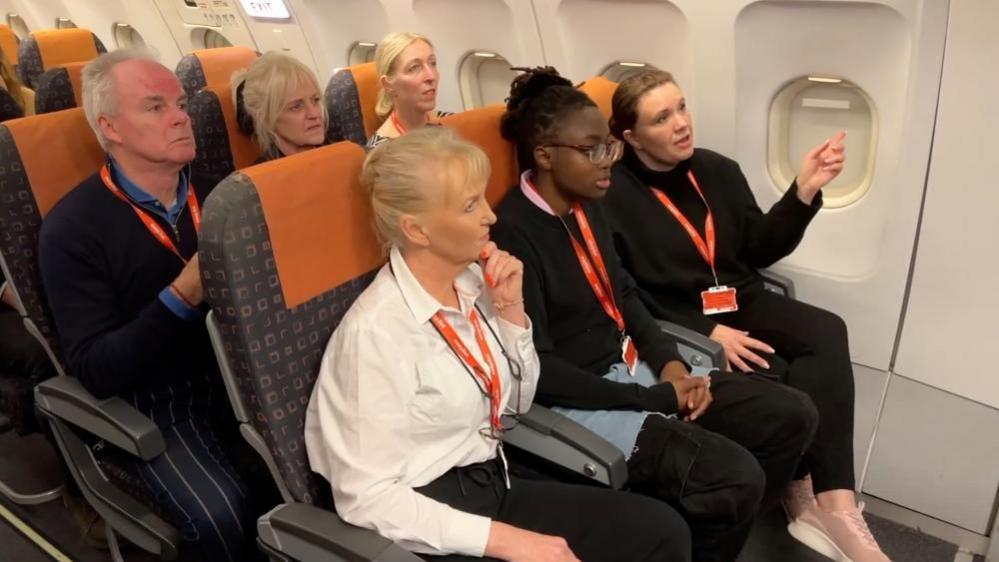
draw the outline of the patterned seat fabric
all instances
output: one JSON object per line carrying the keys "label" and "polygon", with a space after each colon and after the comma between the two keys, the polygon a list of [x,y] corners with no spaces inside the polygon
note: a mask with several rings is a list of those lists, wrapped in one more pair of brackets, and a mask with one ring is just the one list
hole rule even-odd
{"label": "patterned seat fabric", "polygon": [[[87,123],[82,110],[77,108],[65,112],[42,115],[0,124],[0,252],[11,274],[10,280],[26,309],[27,316],[38,328],[56,361],[60,358],[58,339],[43,293],[37,259],[38,239],[43,217],[64,195],[99,168],[105,157]],[[162,516],[158,506],[138,477],[130,470],[135,458],[113,446],[104,447],[98,439],[73,429],[90,446],[99,465],[106,475],[117,487]],[[34,410],[34,401],[29,389],[29,402],[13,408]]]}
{"label": "patterned seat fabric", "polygon": [[18,62],[17,73],[22,83],[33,89],[37,88],[37,80],[47,69],[74,62],[87,62],[107,51],[98,37],[88,29],[76,29],[47,30],[33,32],[28,38],[21,42],[18,51]]}
{"label": "patterned seat fabric", "polygon": [[22,117],[24,116],[24,111],[14,100],[6,90],[0,88],[0,122]]}
{"label": "patterned seat fabric", "polygon": [[248,67],[260,54],[244,45],[219,48],[198,50],[182,57],[176,68],[176,73],[188,95],[192,96],[204,88],[209,87],[224,89],[229,88],[230,78],[235,71]]}
{"label": "patterned seat fabric", "polygon": [[69,63],[47,70],[38,77],[36,84],[35,110],[37,114],[59,111],[80,106],[82,93],[82,70],[87,62]]}
{"label": "patterned seat fabric", "polygon": [[326,344],[345,312],[372,279],[383,258],[371,228],[366,199],[357,181],[364,150],[351,143],[344,142],[256,166],[231,176],[215,188],[206,205],[199,249],[205,294],[219,320],[225,352],[229,358],[252,428],[265,440],[281,479],[295,500],[329,508],[331,504],[329,486],[309,468],[304,439],[305,414]]}
{"label": "patterned seat fabric", "polygon": [[259,149],[249,136],[239,130],[235,116],[235,108],[226,88],[207,87],[191,96],[188,103],[188,112],[191,117],[197,147],[196,158],[191,164],[192,169],[214,178],[221,179],[234,171],[252,165],[260,158]]}
{"label": "patterned seat fabric", "polygon": [[346,140],[364,146],[371,135],[377,130],[378,124],[375,108],[378,86],[374,63],[364,63],[342,69],[333,75],[328,83],[324,93],[324,99],[329,117],[326,142],[332,143]]}

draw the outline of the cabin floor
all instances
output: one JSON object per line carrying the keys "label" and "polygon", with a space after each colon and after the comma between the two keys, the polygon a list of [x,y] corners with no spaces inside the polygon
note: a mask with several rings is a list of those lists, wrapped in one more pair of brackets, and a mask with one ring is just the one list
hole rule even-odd
{"label": "cabin floor", "polygon": [[[87,545],[61,500],[30,506],[19,506],[0,496],[0,562],[42,562],[51,560],[89,562],[110,561],[108,552],[94,549]],[[0,435],[0,481],[23,493],[41,492],[48,483],[59,482],[62,477],[55,451],[41,435],[19,437],[10,432]],[[867,513],[867,519],[873,533],[888,556],[896,562],[948,562],[968,560],[953,544]],[[783,513],[777,508],[758,518],[749,541],[737,562],[823,562],[827,559],[795,541],[787,532]],[[128,562],[154,561],[158,558],[133,547],[125,547],[122,552]]]}

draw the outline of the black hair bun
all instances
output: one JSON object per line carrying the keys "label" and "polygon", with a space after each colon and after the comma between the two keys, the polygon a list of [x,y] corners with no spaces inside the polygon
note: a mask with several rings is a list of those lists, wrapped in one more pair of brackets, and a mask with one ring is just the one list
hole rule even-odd
{"label": "black hair bun", "polygon": [[524,72],[515,78],[511,86],[510,96],[506,100],[508,112],[522,108],[525,104],[538,97],[549,88],[559,86],[565,86],[572,87],[572,83],[567,79],[561,76],[555,68],[550,66],[542,66],[531,68],[515,68],[511,70],[520,70]]}

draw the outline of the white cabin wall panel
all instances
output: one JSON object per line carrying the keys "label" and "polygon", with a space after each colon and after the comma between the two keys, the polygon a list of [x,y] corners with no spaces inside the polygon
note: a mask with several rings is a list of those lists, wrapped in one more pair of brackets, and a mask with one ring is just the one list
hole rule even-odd
{"label": "white cabin wall panel", "polygon": [[[204,47],[196,42],[194,35],[200,29],[210,29],[222,35],[231,43],[257,49],[255,42],[240,14],[231,11],[232,3],[219,4],[217,12],[208,0],[199,0],[196,7],[188,7],[183,0],[154,0],[181,53],[185,54]],[[215,17],[227,15],[235,17]]]}
{"label": "white cabin wall panel", "polygon": [[[820,211],[797,251],[776,267],[796,280],[800,299],[840,313],[850,326],[852,358],[857,362],[884,371],[888,370],[900,315],[925,174],[932,124],[929,118],[935,104],[946,18],[946,2],[903,2],[762,1],[748,3],[736,21],[736,87],[737,109],[735,137],[739,148],[731,155],[739,161],[763,210],[769,208],[780,196],[767,171],[767,118],[772,98],[787,81],[812,73],[839,74],[861,86],[874,99],[880,129],[871,187],[865,196],[850,206]],[[759,37],[772,37],[775,41],[760,41]]]}
{"label": "white cabin wall panel", "polygon": [[[325,85],[336,69],[347,66],[349,49],[356,42],[363,41],[376,43],[394,27],[390,13],[384,2],[377,0],[289,0],[288,5],[295,13],[304,35],[311,47],[315,60],[321,85]],[[400,25],[399,29],[403,29],[401,20],[394,25]]]}
{"label": "white cabin wall panel", "polygon": [[996,261],[996,242],[999,238],[999,194],[991,173],[999,150],[999,109],[995,104],[995,93],[999,88],[999,78],[993,70],[999,57],[999,39],[993,30],[999,18],[999,4],[991,0],[967,0],[952,3],[942,88],[924,211],[911,290],[895,372],[999,409],[999,379],[989,369],[999,363],[996,316],[999,311],[999,265]]}
{"label": "white cabin wall panel", "polygon": [[882,397],[889,379],[889,373],[860,365],[853,364],[855,391],[854,416],[854,464],[856,480],[858,487],[864,478],[863,471],[869,449],[877,426]]}
{"label": "white cabin wall panel", "polygon": [[231,15],[240,18],[252,36],[257,49],[262,53],[270,51],[277,51],[296,58],[316,72],[318,68],[312,50],[301,25],[301,19],[296,13],[293,7],[284,2],[291,18],[287,20],[281,20],[253,17],[246,13],[238,0],[213,0],[213,10],[226,16]]}
{"label": "white cabin wall panel", "polygon": [[897,375],[892,375],[863,488],[863,492],[956,525],[982,535],[987,534],[999,483],[999,425],[999,411]]}
{"label": "white cabin wall panel", "polygon": [[533,66],[542,64],[543,57],[531,3],[519,0],[412,0],[413,29],[426,35],[434,43],[440,72],[440,83],[438,93],[438,108],[448,111],[459,111],[463,109],[459,78],[459,68],[463,57],[471,51],[489,51],[499,54],[514,66]]}
{"label": "white cabin wall panel", "polygon": [[687,83],[691,78],[691,58],[687,17],[677,3],[663,0],[534,0],[536,13],[547,62],[576,83],[598,74],[607,66],[617,61],[645,62],[673,73],[680,83]]}

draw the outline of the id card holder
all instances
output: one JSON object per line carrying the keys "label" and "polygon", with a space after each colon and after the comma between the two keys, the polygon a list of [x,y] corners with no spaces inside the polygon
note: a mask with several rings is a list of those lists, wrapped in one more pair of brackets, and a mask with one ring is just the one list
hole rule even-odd
{"label": "id card holder", "polygon": [[703,314],[708,315],[737,311],[738,307],[735,288],[724,286],[715,286],[701,293],[703,309]]}
{"label": "id card holder", "polygon": [[638,352],[630,336],[625,336],[622,341],[622,359],[627,367],[630,376],[635,376],[638,360]]}

